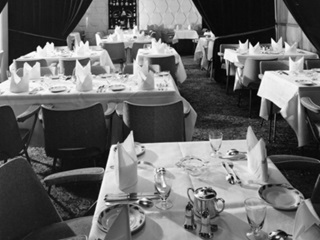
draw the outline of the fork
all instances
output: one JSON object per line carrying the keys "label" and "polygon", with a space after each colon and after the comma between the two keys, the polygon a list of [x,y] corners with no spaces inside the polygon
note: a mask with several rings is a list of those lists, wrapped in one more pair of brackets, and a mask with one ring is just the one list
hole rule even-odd
{"label": "fork", "polygon": [[231,162],[228,162],[227,164],[232,172],[233,172],[233,176],[234,175],[236,179],[236,183],[240,184],[240,186],[242,182],[241,181],[241,180],[235,172],[233,168],[234,166],[235,165]]}

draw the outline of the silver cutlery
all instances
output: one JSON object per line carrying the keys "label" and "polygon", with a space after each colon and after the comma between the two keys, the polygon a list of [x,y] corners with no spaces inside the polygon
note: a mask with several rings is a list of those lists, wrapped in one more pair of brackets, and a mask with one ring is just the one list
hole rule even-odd
{"label": "silver cutlery", "polygon": [[226,179],[230,184],[234,185],[235,183],[235,179],[233,175],[227,167],[225,162],[222,162],[222,164],[227,173]]}
{"label": "silver cutlery", "polygon": [[135,201],[139,200],[143,198],[148,198],[149,200],[158,199],[160,198],[160,195],[156,192],[144,192],[136,193],[138,192],[134,192],[132,193],[128,193],[110,194],[106,194],[104,199],[106,203],[107,202],[111,202],[130,201]]}
{"label": "silver cutlery", "polygon": [[240,184],[240,186],[242,182],[241,181],[241,180],[235,172],[233,168],[234,166],[234,164],[230,162],[228,164],[227,162],[227,166],[231,169],[230,170],[233,174],[234,178],[235,176],[236,183]]}

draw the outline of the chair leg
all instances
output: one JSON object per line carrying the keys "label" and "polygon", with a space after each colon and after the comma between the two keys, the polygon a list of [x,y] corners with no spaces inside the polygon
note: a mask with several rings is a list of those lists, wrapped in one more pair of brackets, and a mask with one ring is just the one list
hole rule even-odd
{"label": "chair leg", "polygon": [[27,148],[25,146],[24,149],[24,153],[27,160],[31,165],[31,160],[28,154]]}
{"label": "chair leg", "polygon": [[249,92],[249,118],[251,118],[252,104],[252,89],[250,89]]}
{"label": "chair leg", "polygon": [[273,135],[273,142],[276,142],[276,125],[277,117],[277,113],[274,113],[274,117],[273,122],[274,120],[273,126],[274,124]]}
{"label": "chair leg", "polygon": [[229,77],[230,73],[229,75],[230,71],[230,62],[229,64],[226,60],[226,66],[227,64],[226,68],[227,66],[226,77],[226,93],[228,96],[229,92],[229,87],[230,75]]}
{"label": "chair leg", "polygon": [[273,111],[273,104],[271,101],[270,105],[269,118],[269,126],[268,141],[271,142],[272,140],[272,133],[271,135],[272,129],[272,122],[271,124],[272,120],[272,115],[274,118]]}

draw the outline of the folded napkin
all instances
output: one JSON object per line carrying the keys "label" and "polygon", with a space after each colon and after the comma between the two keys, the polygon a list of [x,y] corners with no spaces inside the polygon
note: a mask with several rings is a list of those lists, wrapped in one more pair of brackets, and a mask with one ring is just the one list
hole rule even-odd
{"label": "folded napkin", "polygon": [[303,71],[304,67],[304,57],[302,57],[299,59],[295,61],[290,57],[289,60],[289,71],[295,72],[299,72]]}
{"label": "folded napkin", "polygon": [[115,42],[119,41],[118,40],[118,35],[115,33],[112,34],[108,36],[108,41]]}
{"label": "folded napkin", "polygon": [[141,90],[153,90],[154,88],[155,83],[154,82],[154,74],[153,72],[149,70],[149,66],[147,61],[144,61],[143,66],[141,67],[137,64],[135,62],[134,71],[136,71],[135,75],[137,75],[138,80],[139,78],[138,89]]}
{"label": "folded napkin", "polygon": [[249,42],[247,39],[246,42],[242,43],[239,39],[239,48],[238,48],[240,52],[244,52],[248,51]]}
{"label": "folded napkin", "polygon": [[281,36],[279,40],[277,41],[279,42],[275,42],[271,37],[271,46],[273,50],[273,51],[280,52],[283,50],[283,41]]}
{"label": "folded napkin", "polygon": [[37,46],[36,51],[36,56],[39,57],[47,57],[48,55],[47,50],[44,48],[39,47],[41,46]]}
{"label": "folded napkin", "polygon": [[41,75],[40,73],[41,71],[40,72],[41,67],[39,62],[37,62],[34,64],[35,65],[31,67],[28,63],[24,63],[23,68],[24,70],[23,71],[24,75],[28,74],[29,79],[40,79]]}
{"label": "folded napkin", "polygon": [[131,240],[130,219],[129,212],[129,208],[128,204],[125,204],[121,205],[121,210],[117,212],[118,214],[114,220],[109,223],[108,222],[108,226],[110,223],[111,225],[104,239],[105,240]]}
{"label": "folded napkin", "polygon": [[319,240],[320,238],[320,219],[316,212],[315,212],[314,208],[310,199],[307,199],[301,203],[297,210],[294,224],[294,228],[293,239],[298,240]]}
{"label": "folded napkin", "polygon": [[253,47],[251,43],[249,43],[249,54],[253,54],[252,55],[256,54],[260,54],[261,52],[260,44],[259,42],[254,46]]}
{"label": "folded napkin", "polygon": [[137,41],[143,41],[145,38],[145,34],[143,30],[140,34],[139,31],[136,35],[137,37]]}
{"label": "folded napkin", "polygon": [[191,30],[192,29],[190,24],[189,26],[188,24],[188,28],[186,29]]}
{"label": "folded napkin", "polygon": [[89,43],[87,40],[86,43],[83,43],[81,40],[79,46],[75,46],[75,50],[74,51],[77,56],[85,56],[90,55],[90,50]]}
{"label": "folded napkin", "polygon": [[134,26],[133,31],[133,35],[137,36],[138,34],[139,36],[139,31],[137,26]]}
{"label": "folded napkin", "polygon": [[118,143],[117,146],[117,152],[115,160],[115,169],[116,181],[120,190],[124,190],[133,186],[136,184],[138,179],[137,174],[137,156],[136,156],[134,140],[133,135],[133,134],[132,130],[126,139],[122,144]]}
{"label": "folded napkin", "polygon": [[104,67],[106,70],[106,72],[108,68],[109,69],[109,73],[110,73],[110,69],[115,69],[115,67],[110,57],[110,56],[106,50],[103,50],[100,56],[100,65]]}
{"label": "folded napkin", "polygon": [[91,67],[90,62],[85,66],[84,67],[80,64],[78,60],[76,62],[75,72],[76,82],[76,87],[77,91],[82,92],[84,92],[92,90],[93,86],[92,87],[92,82]]}
{"label": "folded napkin", "polygon": [[268,173],[267,156],[265,143],[263,139],[258,140],[255,135],[251,127],[252,126],[249,126],[247,132],[246,141],[247,139],[247,150],[248,168],[249,172],[255,176],[258,179],[264,182],[268,181]]}
{"label": "folded napkin", "polygon": [[160,38],[157,42],[154,38],[151,43],[151,48],[152,52],[156,53],[157,54],[161,54],[166,53],[168,48],[167,44],[161,42],[161,40]]}
{"label": "folded napkin", "polygon": [[294,43],[294,44],[290,46],[286,41],[285,43],[285,53],[290,54],[296,54],[297,52],[297,43]]}

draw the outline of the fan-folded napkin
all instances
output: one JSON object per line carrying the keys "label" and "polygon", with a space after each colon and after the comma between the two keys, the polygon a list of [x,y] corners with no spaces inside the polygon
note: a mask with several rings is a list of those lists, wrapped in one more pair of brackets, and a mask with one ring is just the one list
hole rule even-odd
{"label": "fan-folded napkin", "polygon": [[273,51],[280,52],[282,51],[283,47],[283,41],[281,36],[277,42],[275,42],[271,37],[271,46],[273,50]]}
{"label": "fan-folded napkin", "polygon": [[109,69],[113,69],[114,70],[115,68],[113,63],[110,57],[110,56],[106,50],[103,50],[100,56],[100,65],[103,66],[106,70],[107,72],[107,67],[109,67]]}
{"label": "fan-folded napkin", "polygon": [[161,40],[160,38],[157,42],[155,39],[152,39],[151,46],[152,52],[159,54],[165,53],[167,49],[167,45],[161,42]]}
{"label": "fan-folded napkin", "polygon": [[260,44],[259,42],[254,46],[253,47],[251,43],[249,43],[249,54],[253,54],[252,55],[256,54],[260,54],[261,52]]}
{"label": "fan-folded napkin", "polygon": [[240,52],[244,52],[248,51],[248,47],[249,43],[247,39],[246,42],[242,43],[239,39],[239,48],[238,48]]}
{"label": "fan-folded napkin", "polygon": [[108,226],[109,224],[111,225],[104,239],[105,240],[131,240],[130,220],[129,211],[129,207],[127,204],[123,204],[120,211],[118,211],[118,214],[114,220],[110,222],[108,222]]}
{"label": "fan-folded napkin", "polygon": [[91,67],[90,62],[85,66],[84,67],[80,64],[78,60],[76,62],[75,72],[76,82],[76,87],[77,91],[82,92],[84,92],[92,90],[92,80]]}
{"label": "fan-folded napkin", "polygon": [[294,43],[294,44],[290,46],[286,41],[285,43],[285,53],[290,54],[296,54],[297,52],[297,43]]}
{"label": "fan-folded napkin", "polygon": [[299,59],[295,61],[290,57],[289,60],[289,71],[296,72],[296,71],[300,72],[303,71],[304,67],[304,57],[302,57]]}
{"label": "fan-folded napkin", "polygon": [[139,31],[137,26],[134,26],[133,31],[133,35],[137,35],[135,36],[139,35]]}
{"label": "fan-folded napkin", "polygon": [[47,42],[45,46],[42,48],[39,46],[37,46],[36,51],[36,56],[41,57],[46,57],[52,55],[52,54],[54,51],[54,43],[51,43]]}
{"label": "fan-folded napkin", "polygon": [[117,146],[117,152],[115,160],[115,169],[116,181],[120,190],[124,190],[133,186],[136,184],[138,179],[137,174],[137,156],[136,156],[134,140],[133,136],[133,132],[131,131],[127,138],[125,140],[122,144],[118,143]]}
{"label": "fan-folded napkin", "polygon": [[143,65],[141,68],[136,62],[138,61],[135,61],[134,64],[134,75],[139,79],[138,88],[140,90],[153,90],[154,88],[154,76],[153,72],[149,70],[149,66],[147,61],[144,61]]}
{"label": "fan-folded napkin", "polygon": [[87,40],[86,43],[84,43],[81,41],[79,45],[80,46],[76,46],[74,52],[75,50],[75,54],[78,56],[86,56],[90,54],[90,50],[89,43]]}
{"label": "fan-folded napkin", "polygon": [[319,240],[320,238],[320,221],[319,217],[315,211],[315,210],[310,199],[307,199],[300,204],[296,213],[295,221],[294,224],[294,228],[293,239],[298,240]]}
{"label": "fan-folded napkin", "polygon": [[258,140],[253,131],[251,127],[252,126],[249,126],[247,132],[247,136],[246,136],[248,151],[247,149],[248,168],[249,172],[254,175],[258,179],[264,182],[268,181],[268,173],[267,156],[265,143],[263,139]]}

